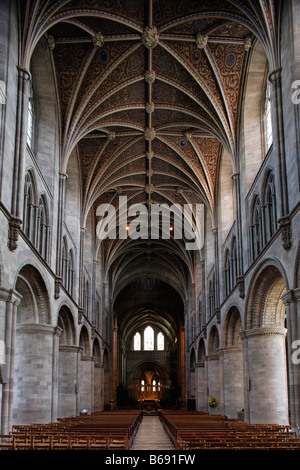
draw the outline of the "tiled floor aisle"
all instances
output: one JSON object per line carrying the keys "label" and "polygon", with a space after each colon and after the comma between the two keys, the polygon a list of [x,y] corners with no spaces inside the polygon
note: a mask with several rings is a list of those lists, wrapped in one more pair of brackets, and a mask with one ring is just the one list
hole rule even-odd
{"label": "tiled floor aisle", "polygon": [[174,450],[175,448],[163,427],[158,416],[144,416],[142,421],[140,425],[134,440],[131,450]]}

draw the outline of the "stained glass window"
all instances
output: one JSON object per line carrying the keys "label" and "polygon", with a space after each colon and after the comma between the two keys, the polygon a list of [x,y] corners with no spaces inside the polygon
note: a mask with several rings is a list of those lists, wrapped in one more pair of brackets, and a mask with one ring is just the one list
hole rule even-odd
{"label": "stained glass window", "polygon": [[141,337],[140,333],[137,332],[134,337],[134,350],[141,350]]}
{"label": "stained glass window", "polygon": [[158,332],[157,341],[157,349],[160,350],[164,350],[164,335],[160,332],[159,334]]}
{"label": "stained glass window", "polygon": [[265,104],[264,117],[264,127],[265,139],[266,151],[268,151],[273,141],[272,123],[271,106],[270,84],[269,82],[266,88]]}
{"label": "stained glass window", "polygon": [[154,331],[152,327],[150,326],[149,326],[145,329],[144,334],[144,349],[147,350],[154,350]]}

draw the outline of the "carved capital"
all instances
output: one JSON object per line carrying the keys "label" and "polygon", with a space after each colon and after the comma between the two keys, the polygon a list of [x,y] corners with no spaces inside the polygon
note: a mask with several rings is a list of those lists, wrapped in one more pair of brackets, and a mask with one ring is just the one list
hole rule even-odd
{"label": "carved capital", "polygon": [[15,218],[17,217],[12,217],[9,221],[8,240],[7,245],[10,251],[12,251],[16,250],[19,236],[19,231],[20,233],[22,223],[21,219]]}
{"label": "carved capital", "polygon": [[237,278],[237,282],[239,290],[239,295],[241,299],[242,297],[242,300],[245,296],[245,286],[244,277],[242,276],[238,277]]}
{"label": "carved capital", "polygon": [[159,41],[159,36],[157,30],[158,29],[154,26],[152,27],[145,27],[142,37],[142,41],[145,46],[150,49],[154,48],[158,43]]}
{"label": "carved capital", "polygon": [[244,40],[244,48],[246,52],[249,51],[252,45],[252,42],[251,37],[246,37]]}
{"label": "carved capital", "polygon": [[291,249],[292,245],[292,235],[291,222],[289,217],[283,217],[278,221],[279,225],[280,228],[282,232],[282,236],[283,246],[285,250],[285,251],[289,251]]}
{"label": "carved capital", "polygon": [[221,322],[221,316],[220,309],[218,306],[216,309],[215,307],[215,312],[217,323],[220,324]]}
{"label": "carved capital", "polygon": [[55,279],[54,294],[54,298],[57,299],[60,297],[60,289],[62,285],[62,278],[60,277],[56,277]]}
{"label": "carved capital", "polygon": [[50,51],[53,51],[55,47],[56,43],[55,45],[55,38],[51,35],[50,34],[47,38],[48,44],[48,48],[49,46]]}
{"label": "carved capital", "polygon": [[78,324],[82,324],[83,320],[83,309],[84,308],[80,307],[78,309]]}

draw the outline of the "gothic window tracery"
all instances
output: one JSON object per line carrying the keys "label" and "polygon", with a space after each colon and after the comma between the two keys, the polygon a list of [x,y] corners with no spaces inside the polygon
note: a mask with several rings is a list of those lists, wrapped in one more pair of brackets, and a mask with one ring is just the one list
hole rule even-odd
{"label": "gothic window tracery", "polygon": [[35,190],[33,181],[31,173],[28,171],[25,177],[24,194],[24,200],[23,223],[23,230],[26,235],[32,242],[34,241],[35,223]]}
{"label": "gothic window tracery", "polygon": [[252,261],[256,259],[261,250],[262,246],[262,235],[261,212],[261,207],[260,198],[256,195],[254,202],[252,212],[252,222],[250,228],[251,247],[252,253]]}
{"label": "gothic window tracery", "polygon": [[140,351],[142,350],[147,351],[155,351],[153,350],[161,351],[165,350],[165,335],[160,331],[157,333],[152,326],[148,325],[143,331],[136,331],[133,337],[133,351]]}
{"label": "gothic window tracery", "polygon": [[275,181],[274,174],[271,172],[268,176],[265,189],[265,236],[267,241],[272,237],[276,230],[277,222],[276,204],[276,200]]}
{"label": "gothic window tracery", "polygon": [[266,87],[265,97],[264,110],[264,133],[265,147],[266,153],[268,152],[273,142],[272,120],[271,98],[271,85],[269,81]]}
{"label": "gothic window tracery", "polygon": [[37,225],[37,248],[42,257],[45,259],[47,258],[48,234],[48,219],[47,215],[46,202],[44,196],[42,195],[39,200],[38,210]]}
{"label": "gothic window tracery", "polygon": [[31,149],[33,145],[34,125],[34,109],[33,92],[33,88],[31,83],[30,85],[28,102],[27,123],[27,144]]}

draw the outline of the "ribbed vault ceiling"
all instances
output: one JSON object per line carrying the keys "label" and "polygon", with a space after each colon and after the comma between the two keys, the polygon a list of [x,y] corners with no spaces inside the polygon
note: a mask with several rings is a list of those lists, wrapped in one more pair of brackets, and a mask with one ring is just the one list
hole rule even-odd
{"label": "ribbed vault ceiling", "polygon": [[[263,44],[270,61],[276,62],[276,21],[273,2],[254,1],[140,0],[87,0],[43,1],[28,2],[28,9],[24,12],[23,65],[27,63],[37,41],[43,36],[47,38],[52,57],[58,96],[61,139],[61,171],[68,173],[68,160],[72,151],[77,147],[81,176],[82,216],[81,225],[85,225],[87,215],[103,203],[111,203],[117,207],[120,195],[127,196],[129,203],[205,204],[214,220],[219,166],[222,148],[226,147],[231,157],[233,172],[236,168],[236,154],[240,105],[247,61],[253,42],[258,38]],[[108,240],[102,246],[105,266],[118,288],[140,277],[143,270],[147,276],[166,278],[184,295],[188,277],[192,270],[193,254],[186,252],[181,242],[171,239],[154,241]]]}

